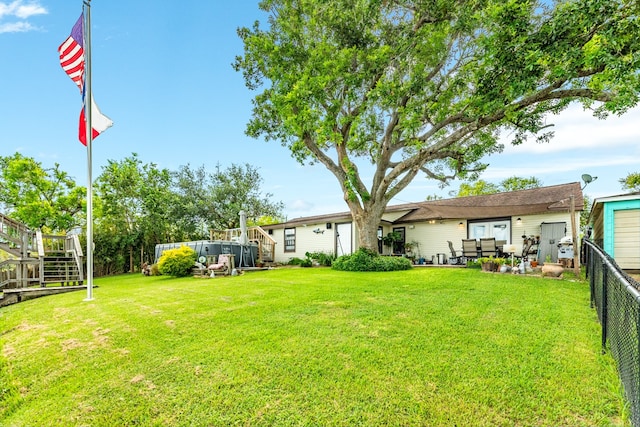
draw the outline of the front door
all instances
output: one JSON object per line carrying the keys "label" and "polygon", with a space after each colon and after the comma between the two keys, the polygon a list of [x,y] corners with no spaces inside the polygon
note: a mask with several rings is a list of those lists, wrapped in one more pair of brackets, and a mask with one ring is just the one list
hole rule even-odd
{"label": "front door", "polygon": [[396,254],[402,254],[404,253],[405,239],[405,227],[394,227],[392,231],[395,233],[398,233],[401,237],[402,238],[398,241],[394,242],[393,247],[393,253]]}
{"label": "front door", "polygon": [[348,255],[352,253],[352,223],[343,223],[341,224],[336,224],[336,252],[335,252],[338,257],[344,255]]}

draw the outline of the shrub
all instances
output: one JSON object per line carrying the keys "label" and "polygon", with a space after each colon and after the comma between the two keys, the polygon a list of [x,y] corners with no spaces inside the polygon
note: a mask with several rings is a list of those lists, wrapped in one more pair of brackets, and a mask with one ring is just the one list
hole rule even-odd
{"label": "shrub", "polygon": [[167,250],[164,251],[158,262],[158,269],[161,274],[177,277],[182,277],[187,276],[190,274],[196,260],[197,256],[196,252],[192,249],[184,245],[179,248]]}
{"label": "shrub", "polygon": [[351,255],[345,255],[337,258],[332,264],[332,268],[336,270],[347,271],[391,271],[406,270],[412,268],[411,260],[403,257],[393,257],[381,256],[376,252],[365,248],[361,248]]}
{"label": "shrub", "polygon": [[307,258],[303,260],[302,261],[300,264],[301,267],[312,267],[313,264],[311,259]]}
{"label": "shrub", "polygon": [[305,256],[309,259],[315,261],[322,266],[331,266],[333,262],[336,258],[334,254],[330,253],[318,252],[306,252]]}
{"label": "shrub", "polygon": [[156,276],[160,275],[160,273],[159,269],[158,264],[152,264],[150,268],[150,269],[151,276]]}
{"label": "shrub", "polygon": [[312,267],[312,260],[308,258],[304,259],[303,259],[295,257],[289,260],[288,265],[297,265],[303,267]]}

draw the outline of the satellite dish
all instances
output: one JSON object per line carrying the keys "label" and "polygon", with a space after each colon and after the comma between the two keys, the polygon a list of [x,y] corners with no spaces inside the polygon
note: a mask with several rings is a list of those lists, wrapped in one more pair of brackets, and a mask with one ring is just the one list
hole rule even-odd
{"label": "satellite dish", "polygon": [[582,186],[582,190],[583,189],[590,183],[596,180],[598,178],[596,177],[592,177],[591,175],[587,174],[583,174],[581,177],[585,184]]}
{"label": "satellite dish", "polygon": [[200,256],[199,258],[199,262],[201,263],[205,263],[206,261],[206,257],[204,256]]}

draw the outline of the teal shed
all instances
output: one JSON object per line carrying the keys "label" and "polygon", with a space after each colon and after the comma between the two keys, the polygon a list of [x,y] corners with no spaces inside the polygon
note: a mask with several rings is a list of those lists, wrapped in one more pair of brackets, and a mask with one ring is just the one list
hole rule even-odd
{"label": "teal shed", "polygon": [[595,199],[593,203],[589,221],[593,229],[592,240],[602,247],[606,253],[610,255],[623,270],[640,271],[640,192],[626,194]]}

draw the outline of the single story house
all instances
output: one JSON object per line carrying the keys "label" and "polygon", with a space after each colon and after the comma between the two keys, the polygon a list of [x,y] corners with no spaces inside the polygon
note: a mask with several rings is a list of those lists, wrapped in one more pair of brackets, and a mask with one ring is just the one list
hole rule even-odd
{"label": "single story house", "polygon": [[[561,238],[572,235],[571,198],[575,201],[575,223],[579,224],[579,215],[583,208],[583,197],[579,182],[503,193],[410,203],[390,206],[386,210],[378,227],[379,253],[402,255],[410,253],[404,248],[411,246],[411,256],[439,263],[451,257],[448,241],[452,242],[455,250],[460,254],[462,247],[462,239],[492,237],[509,245],[514,243],[520,252],[525,238],[534,238],[538,244],[534,248],[532,257],[539,257],[543,262],[548,254],[554,262],[558,257],[558,245]],[[261,226],[276,242],[274,262],[286,262],[293,257],[304,258],[306,252],[324,252],[338,255],[349,254],[357,249],[357,231],[354,226],[349,212],[297,218],[282,223]],[[382,237],[391,232],[399,233],[402,240],[391,247],[383,247]]]}
{"label": "single story house", "polygon": [[592,234],[591,239],[596,243],[610,256],[615,259],[616,263],[624,270],[640,271],[640,192],[631,193],[595,199],[592,206],[589,222],[592,227]]}

